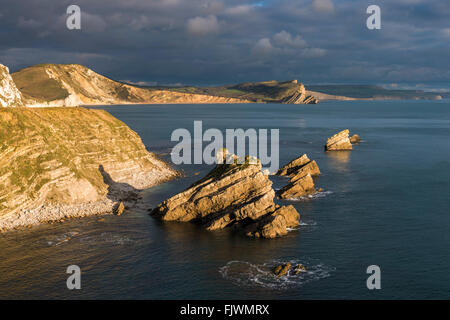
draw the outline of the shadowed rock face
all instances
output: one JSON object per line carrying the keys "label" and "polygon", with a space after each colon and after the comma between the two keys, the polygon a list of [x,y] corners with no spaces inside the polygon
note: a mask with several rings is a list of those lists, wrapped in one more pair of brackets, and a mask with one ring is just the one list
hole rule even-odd
{"label": "shadowed rock face", "polygon": [[312,194],[316,192],[312,176],[317,176],[321,174],[320,170],[315,161],[311,161],[306,154],[305,154],[300,157],[293,160],[286,165],[277,172],[277,175],[286,175],[291,177],[289,184],[284,187],[277,192],[277,196],[283,199],[297,198],[305,195]]}
{"label": "shadowed rock face", "polygon": [[166,200],[153,210],[151,214],[166,221],[196,222],[202,224],[207,230],[216,230],[231,227],[244,233],[248,236],[256,237],[273,238],[287,234],[287,228],[297,227],[300,216],[293,206],[281,207],[273,202],[275,194],[272,188],[272,183],[267,176],[261,173],[261,163],[255,164],[219,164],[205,177],[186,190]]}
{"label": "shadowed rock face", "polygon": [[310,194],[314,194],[316,191],[313,180],[310,174],[306,175],[296,179],[291,179],[289,184],[284,187],[278,191],[277,195],[283,199],[288,199],[297,198],[306,195]]}
{"label": "shadowed rock face", "polygon": [[326,151],[349,150],[352,150],[352,144],[349,138],[349,130],[345,129],[329,138],[328,139],[325,148]]}

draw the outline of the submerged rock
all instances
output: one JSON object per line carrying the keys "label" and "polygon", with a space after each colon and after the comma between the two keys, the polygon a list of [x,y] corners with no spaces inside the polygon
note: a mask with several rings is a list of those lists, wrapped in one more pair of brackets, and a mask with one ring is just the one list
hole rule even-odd
{"label": "submerged rock", "polygon": [[360,142],[361,140],[359,135],[358,134],[354,134],[354,135],[350,137],[350,141],[352,144],[356,144]]}
{"label": "submerged rock", "polygon": [[306,268],[301,264],[299,264],[295,266],[294,270],[295,274],[300,274],[298,273],[306,272]]}
{"label": "submerged rock", "polygon": [[285,263],[287,264],[283,264],[279,265],[275,268],[273,272],[277,277],[281,277],[287,275],[292,266],[291,263]]}
{"label": "submerged rock", "polygon": [[122,215],[123,211],[124,213],[125,208],[124,203],[121,201],[118,205],[115,211],[115,214],[118,216]]}
{"label": "submerged rock", "polygon": [[328,139],[325,148],[326,151],[349,150],[352,150],[352,145],[349,138],[349,130],[345,129],[329,138]]}
{"label": "submerged rock", "polygon": [[247,161],[242,164],[219,164],[205,177],[184,191],[168,199],[157,206],[150,214],[166,221],[197,222],[209,230],[217,230],[231,227],[250,236],[256,237],[273,238],[287,234],[287,229],[297,226],[300,216],[293,206],[281,207],[274,203],[275,192],[272,188],[272,182],[261,171],[261,165],[258,160],[254,165]]}

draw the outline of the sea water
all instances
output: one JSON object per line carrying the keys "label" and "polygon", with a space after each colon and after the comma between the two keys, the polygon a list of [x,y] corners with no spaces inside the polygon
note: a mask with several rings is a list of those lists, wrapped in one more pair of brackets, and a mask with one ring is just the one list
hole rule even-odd
{"label": "sea water", "polygon": [[[148,215],[148,210],[167,198],[181,191],[206,174],[213,167],[205,165],[182,165],[175,167],[184,172],[184,177],[144,191],[142,204],[122,216],[91,217],[0,234],[0,299],[25,298],[202,299],[411,299],[450,298],[450,101],[372,101],[326,102],[315,105],[248,104],[202,105],[135,105],[103,107],[138,133],[149,150],[170,162],[170,150],[177,143],[170,141],[171,132],[178,128],[192,129],[194,120],[203,120],[203,128],[249,128],[280,129],[280,165],[305,153],[319,164],[322,174],[315,182],[324,191],[316,196],[278,203],[294,205],[301,214],[300,226],[291,230],[286,237],[272,240],[252,239],[225,230],[210,232],[190,223],[161,222]],[[361,136],[362,142],[350,152],[324,152],[323,146],[329,136],[345,128]],[[278,279],[270,273],[274,265],[287,262],[304,264],[308,272]],[[369,265],[378,265],[381,270],[381,290],[368,290],[366,269]],[[68,265],[78,265],[81,269],[81,290],[67,290]],[[276,190],[288,182],[283,178],[271,176]]]}

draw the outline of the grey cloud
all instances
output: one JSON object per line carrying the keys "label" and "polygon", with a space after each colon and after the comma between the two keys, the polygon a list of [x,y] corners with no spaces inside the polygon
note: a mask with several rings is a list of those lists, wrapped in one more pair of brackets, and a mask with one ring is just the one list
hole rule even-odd
{"label": "grey cloud", "polygon": [[187,28],[188,32],[194,35],[202,35],[213,34],[219,32],[219,23],[217,17],[213,15],[208,15],[210,16],[202,17],[198,17],[192,18],[187,21]]}
{"label": "grey cloud", "polygon": [[[39,62],[81,63],[111,77],[137,82],[157,83],[215,84],[272,79],[298,78],[306,83],[357,83],[445,82],[449,84],[450,26],[448,20],[450,5],[449,1],[429,0],[378,1],[360,0],[337,1],[325,0],[229,0],[225,1],[191,0],[76,0],[82,11],[82,31],[70,31],[65,27],[66,9],[73,2],[68,0],[23,0],[19,3],[13,0],[4,0],[0,12],[0,62],[8,65],[12,71]],[[366,28],[366,6],[378,3],[382,8],[382,30],[371,31]]]}
{"label": "grey cloud", "polygon": [[319,13],[330,13],[334,12],[334,5],[332,0],[313,0],[312,5],[315,11]]}

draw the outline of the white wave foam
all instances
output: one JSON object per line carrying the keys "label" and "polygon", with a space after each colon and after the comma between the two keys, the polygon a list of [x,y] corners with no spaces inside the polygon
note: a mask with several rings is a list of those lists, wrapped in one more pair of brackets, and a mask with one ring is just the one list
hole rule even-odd
{"label": "white wave foam", "polygon": [[[318,280],[329,277],[335,269],[313,260],[305,258],[306,259],[278,260],[272,260],[266,263],[260,264],[254,264],[244,261],[231,261],[218,270],[224,278],[229,280],[238,285],[247,286],[254,286],[268,288],[276,290],[282,290],[301,286],[309,282]],[[289,262],[294,266],[297,264],[305,265],[306,271],[295,275],[291,270],[286,276],[278,277],[273,273],[273,269],[278,265]]]}
{"label": "white wave foam", "polygon": [[309,200],[322,198],[327,196],[328,195],[333,194],[333,192],[331,191],[322,191],[311,195],[308,195],[294,198],[286,199],[289,201],[305,201]]}
{"label": "white wave foam", "polygon": [[52,240],[47,241],[47,244],[50,246],[58,246],[65,243],[69,241],[74,237],[80,234],[76,231],[72,231],[63,234],[54,236],[52,239]]}
{"label": "white wave foam", "polygon": [[91,244],[106,243],[117,245],[124,245],[133,242],[133,240],[125,236],[118,234],[104,232],[99,235],[90,236],[82,238],[81,241],[91,243]]}

